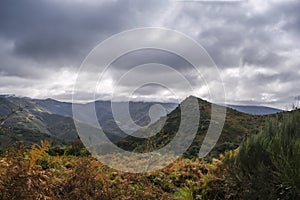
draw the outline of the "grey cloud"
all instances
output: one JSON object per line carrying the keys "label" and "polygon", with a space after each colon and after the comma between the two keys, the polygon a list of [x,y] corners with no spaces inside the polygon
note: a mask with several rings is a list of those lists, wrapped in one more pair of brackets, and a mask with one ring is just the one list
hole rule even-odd
{"label": "grey cloud", "polygon": [[[255,13],[249,4],[250,1],[246,1],[241,3],[224,6],[216,5],[203,5],[197,6],[197,4],[188,5],[182,8],[181,12],[186,13],[179,16],[187,15],[192,16],[193,21],[190,25],[190,18],[186,18],[187,27],[197,23],[200,32],[198,35],[199,40],[208,51],[217,64],[221,67],[231,67],[239,65],[241,59],[252,64],[265,65],[272,67],[274,67],[274,63],[281,65],[282,60],[276,52],[288,47],[277,38],[281,36],[280,29],[276,30],[274,29],[281,23],[288,23],[293,20],[288,10],[299,5],[299,1],[284,1],[277,3],[269,1],[269,8],[265,11],[261,13]],[[268,52],[263,56],[259,53],[261,49],[267,49]],[[198,10],[202,14],[196,14]],[[287,48],[291,49],[291,45]]]}
{"label": "grey cloud", "polygon": [[140,50],[129,52],[128,54],[124,55],[117,59],[112,63],[112,66],[117,69],[126,71],[131,68],[136,66],[145,64],[150,63],[158,63],[166,65],[180,71],[185,71],[188,67],[192,67],[190,63],[183,58],[175,54],[163,50],[147,49],[142,49],[144,50]]}
{"label": "grey cloud", "polygon": [[138,7],[140,4],[140,8],[139,12],[143,12],[146,6],[150,11],[156,8],[155,4],[151,4],[144,1],[145,5],[143,7],[140,2],[138,6],[132,3],[136,1],[105,1],[96,3],[92,3],[57,1],[52,1],[40,0],[42,1],[29,0],[23,1],[10,0],[6,1],[1,1],[0,12],[0,35],[14,41],[15,45],[13,53],[17,56],[25,56],[43,62],[48,59],[61,59],[66,58],[68,63],[73,59],[77,59],[80,55],[80,60],[99,42],[109,36],[123,30],[133,28],[139,25],[139,21],[144,20],[138,18]]}
{"label": "grey cloud", "polygon": [[[0,76],[6,80],[12,80],[0,84],[1,92],[8,91],[21,92],[16,88],[19,83],[24,90],[23,95],[30,94],[31,89],[37,91],[43,87],[58,92],[61,83],[54,87],[48,76],[55,76],[58,71],[64,68],[68,71],[74,72],[92,48],[100,42],[110,36],[126,29],[156,25],[174,29],[185,33],[195,39],[203,45],[219,67],[221,73],[225,73],[226,69],[249,67],[266,69],[266,73],[257,73],[250,77],[241,76],[233,78],[229,76],[223,79],[229,93],[228,98],[232,101],[237,101],[237,96],[242,95],[248,99],[253,99],[257,102],[264,102],[262,93],[268,93],[281,104],[287,100],[281,96],[289,97],[300,93],[296,86],[300,84],[299,40],[300,26],[300,4],[298,0],[265,1],[266,9],[262,11],[255,11],[253,4],[259,6],[259,1],[251,0],[240,3],[229,4],[225,3],[179,3],[157,0],[147,1],[124,0],[108,1],[74,1],[42,0],[38,1],[32,0],[2,0],[0,6]],[[165,52],[159,51],[144,50],[125,55],[114,62],[112,66],[112,74],[116,77],[137,65],[153,62],[169,65],[182,73],[195,85],[199,82],[199,78],[190,65],[181,58]],[[50,96],[60,98],[70,98],[69,88],[63,88],[61,92],[48,94]],[[151,94],[159,96],[152,87],[147,87],[136,92],[140,95]],[[265,85],[282,85],[281,91],[275,88],[267,90]],[[32,80],[37,81],[42,86],[30,86]],[[104,94],[99,96],[103,98],[109,98]],[[238,93],[244,90],[243,94]]]}
{"label": "grey cloud", "polygon": [[67,3],[54,1],[30,1],[2,1],[0,13],[2,13],[0,25],[2,34],[15,42],[14,52],[16,56],[21,55],[27,57],[44,61],[48,59],[60,59],[64,57],[71,59],[77,58],[78,54],[83,52],[88,53],[88,49],[95,45],[94,42],[101,39],[106,35],[116,32],[122,29],[124,22],[126,13],[122,12],[122,5],[107,2],[102,4],[102,6],[95,7],[82,4],[78,4],[72,5]]}

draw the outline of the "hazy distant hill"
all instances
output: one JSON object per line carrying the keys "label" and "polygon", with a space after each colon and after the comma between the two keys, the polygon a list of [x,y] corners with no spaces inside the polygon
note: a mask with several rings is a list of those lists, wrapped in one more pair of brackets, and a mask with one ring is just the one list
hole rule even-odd
{"label": "hazy distant hill", "polygon": [[266,115],[278,113],[284,111],[279,109],[263,106],[247,106],[231,105],[227,105],[227,107],[237,110],[237,111],[249,114],[258,115]]}
{"label": "hazy distant hill", "polygon": [[[39,142],[42,139],[46,139],[57,142],[59,144],[66,144],[77,139],[78,135],[74,123],[72,116],[72,103],[62,102],[51,99],[40,100],[27,98],[22,98],[11,96],[0,95],[0,119],[2,124],[0,128],[0,148],[4,147],[17,141],[22,141],[28,144]],[[111,105],[109,101],[97,101],[95,104],[96,111],[99,123],[110,139],[114,141],[126,136],[119,128],[113,117],[111,109]],[[137,124],[142,125],[147,125],[150,121],[148,114],[150,107],[155,104],[161,104],[169,113],[177,104],[167,103],[130,102],[130,114]],[[89,117],[88,113],[85,113],[85,106],[89,106],[89,104],[82,104],[82,118],[86,120],[81,122],[89,129],[95,129],[93,124],[89,124]],[[8,119],[4,120],[8,115],[12,115]],[[123,104],[122,102],[117,104]]]}
{"label": "hazy distant hill", "polygon": [[[174,103],[147,102],[129,102],[129,109],[131,117],[135,123],[141,126],[144,126],[150,123],[150,118],[148,114],[151,107],[156,104],[160,105],[165,109],[167,113],[171,112],[178,105]],[[117,124],[118,122],[114,119],[111,107],[111,101],[96,101],[94,105],[97,116],[98,117],[98,121],[102,128],[105,132],[118,134],[122,137],[125,136],[122,131]],[[72,117],[72,103],[62,102],[55,100],[51,99],[39,100],[35,99],[31,101],[33,101],[45,110],[49,111],[48,112],[60,115]],[[85,104],[77,104],[81,111],[80,115],[83,123],[89,124],[93,126],[97,126],[97,124],[90,123],[95,120],[90,119],[90,114],[86,112],[86,108],[92,105],[92,103],[87,103]],[[128,103],[122,102],[116,102],[114,106],[121,108]],[[128,131],[130,131],[130,125],[127,126]],[[158,118],[163,116],[162,113]],[[126,123],[124,126],[126,127]]]}

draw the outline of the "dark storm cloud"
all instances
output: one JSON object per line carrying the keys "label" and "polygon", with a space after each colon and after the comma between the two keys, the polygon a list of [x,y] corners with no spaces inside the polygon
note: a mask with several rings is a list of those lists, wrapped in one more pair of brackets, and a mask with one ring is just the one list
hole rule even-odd
{"label": "dark storm cloud", "polygon": [[55,59],[58,60],[62,59],[70,62],[75,59],[81,61],[88,52],[96,45],[105,38],[124,30],[137,27],[146,20],[138,16],[145,11],[150,12],[155,9],[157,10],[157,6],[158,1],[144,1],[140,2],[123,0],[117,1],[80,1],[51,1],[43,0],[39,1],[31,0],[20,1],[14,0],[5,0],[0,2],[0,35],[14,42],[13,53],[17,56],[22,56],[35,59],[42,62]]}
{"label": "dark storm cloud", "polygon": [[[140,9],[133,1],[96,1],[92,2],[66,1],[51,1],[43,0],[39,1],[31,0],[20,1],[16,0],[5,0],[0,2],[0,43],[10,43],[10,45],[0,45],[1,66],[0,70],[2,74],[38,78],[46,74],[44,68],[78,67],[90,50],[104,39],[123,30],[139,26],[141,20],[138,16],[139,12],[143,12],[143,5]],[[152,5],[145,1],[145,3],[149,12],[157,7],[154,0]]]}
{"label": "dark storm cloud", "polygon": [[141,50],[133,51],[120,57],[113,62],[112,65],[114,68],[127,71],[127,70],[132,68],[132,67],[149,63],[158,63],[170,66],[175,69],[181,71],[183,71],[188,68],[191,68],[192,66],[188,61],[176,54],[167,51],[154,49],[143,49]]}
{"label": "dark storm cloud", "polygon": [[82,53],[88,53],[88,49],[92,47],[105,36],[107,36],[122,30],[125,26],[129,26],[130,22],[125,19],[128,11],[128,4],[121,2],[117,4],[111,1],[100,3],[97,5],[88,5],[81,3],[75,3],[60,1],[36,1],[32,0],[22,1],[10,1],[1,1],[0,12],[0,34],[14,41],[14,45],[13,54],[19,55],[43,61],[50,59],[59,59],[66,58],[73,59]]}

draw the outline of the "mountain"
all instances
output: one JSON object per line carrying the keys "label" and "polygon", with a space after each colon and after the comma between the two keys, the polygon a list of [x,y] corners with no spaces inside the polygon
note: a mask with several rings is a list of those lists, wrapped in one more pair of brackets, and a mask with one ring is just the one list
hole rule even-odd
{"label": "mountain", "polygon": [[[94,106],[95,108],[99,123],[106,134],[112,141],[120,147],[126,150],[140,152],[149,152],[149,145],[152,150],[160,148],[172,141],[180,127],[182,118],[181,111],[182,106],[191,100],[197,100],[198,106],[191,105],[187,104],[186,120],[184,124],[186,132],[182,141],[190,136],[190,129],[194,128],[191,123],[195,117],[193,113],[200,112],[199,127],[196,127],[197,133],[185,155],[189,157],[197,156],[203,141],[210,125],[212,104],[202,99],[191,96],[178,105],[171,103],[145,102],[129,102],[129,110],[131,117],[135,123],[146,127],[138,130],[133,129],[129,124],[124,124],[127,131],[132,131],[133,135],[127,135],[119,128],[120,122],[114,120],[113,114],[110,101],[96,101],[95,103],[79,104],[75,105],[83,111],[80,114],[81,123],[93,134],[98,131],[90,121],[92,121],[89,113],[85,111],[87,107]],[[72,116],[72,104],[51,99],[40,100],[10,96],[0,96],[0,117],[1,121],[0,140],[0,148],[16,141],[23,141],[27,143],[39,142],[42,138],[54,141],[59,144],[66,144],[77,139],[78,137]],[[218,105],[213,105],[218,108],[226,109],[226,119],[222,133],[214,149],[210,155],[215,156],[229,149],[233,149],[239,146],[239,144],[249,136],[257,134],[265,124],[266,119],[276,115],[256,115],[244,113],[237,110],[238,107],[231,108]],[[167,110],[167,116],[162,113],[155,117],[156,122],[149,124],[151,121],[149,114],[153,105],[157,105],[161,106]],[[114,105],[119,111],[122,116],[125,112],[124,108],[125,102],[115,102]],[[135,135],[152,136],[146,139],[134,137]],[[5,119],[8,115],[12,115],[6,121]]]}
{"label": "mountain", "polygon": [[[213,105],[222,109],[226,109],[226,117],[224,126],[220,137],[210,156],[217,156],[224,151],[237,148],[241,142],[252,135],[256,135],[264,125],[266,120],[270,116],[258,115],[251,115],[226,107],[218,105]],[[139,130],[136,134],[152,135],[153,136],[149,139],[138,138],[130,136],[118,142],[118,146],[128,151],[145,152],[149,152],[149,149],[144,147],[151,145],[151,150],[159,149],[173,140],[179,128],[181,120],[181,109],[182,103],[164,118],[161,119],[147,128],[148,129]],[[204,100],[192,96],[187,99],[184,102],[190,99],[197,99],[200,114],[199,125],[196,136],[193,140],[192,144],[188,149],[184,156],[191,157],[197,157],[202,143],[210,125],[212,104]],[[184,122],[186,127],[192,126],[188,119]],[[194,112],[195,107],[188,107],[190,113]],[[189,137],[188,132],[186,137]],[[218,123],[217,121],[212,123]]]}
{"label": "mountain", "polygon": [[17,141],[22,141],[26,144],[37,143],[42,139],[45,139],[53,141],[59,144],[65,144],[72,141],[76,140],[78,138],[76,130],[73,119],[69,117],[65,117],[60,115],[49,113],[27,98],[20,98],[12,96],[0,96],[0,117],[1,121],[0,134],[0,147],[2,148],[7,146]]}
{"label": "mountain", "polygon": [[[40,140],[45,139],[53,141],[58,144],[67,144],[78,139],[77,131],[72,116],[72,104],[67,102],[61,102],[53,99],[37,100],[39,99],[22,98],[14,96],[0,95],[0,148],[3,148],[17,141],[22,141],[26,144],[38,143]],[[95,105],[98,121],[109,139],[115,141],[127,136],[118,126],[113,117],[111,106],[111,102],[107,101],[96,101]],[[146,125],[151,122],[150,118],[148,114],[149,110],[152,106],[157,104],[163,106],[166,110],[168,114],[177,104],[152,102],[129,102],[130,114],[134,121],[141,126]],[[85,109],[93,104],[91,103],[86,104],[78,104],[81,110],[81,119],[83,119],[80,123],[93,132],[97,132],[95,125],[90,123],[90,116]],[[117,106],[124,105],[126,104],[123,102],[116,102]]]}
{"label": "mountain", "polygon": [[249,114],[256,115],[268,115],[278,113],[284,111],[279,109],[263,106],[249,106],[231,105],[225,105],[228,107],[237,110],[237,111]]}
{"label": "mountain", "polygon": [[58,101],[50,98],[46,98],[48,99],[31,99],[31,101],[36,103],[39,107],[43,108],[43,110],[47,111],[50,113],[56,114],[64,116],[68,116],[71,117],[72,115],[72,105],[71,103]]}
{"label": "mountain", "polygon": [[[80,121],[81,121],[92,126],[97,126],[97,124],[93,124],[94,119],[91,119],[91,114],[89,113],[87,108],[94,106],[98,120],[98,122],[103,130],[108,133],[113,133],[117,134],[121,137],[126,137],[125,133],[119,127],[119,122],[114,119],[113,113],[111,108],[112,104],[110,101],[95,101],[95,102],[83,104],[75,104],[76,108],[80,109]],[[148,112],[153,105],[159,105],[163,107],[166,111],[166,113],[158,113],[158,115],[154,121],[158,120],[159,118],[172,111],[178,105],[174,103],[148,102],[129,102],[129,109],[130,115],[132,119],[137,125],[141,126],[145,126],[151,122]],[[41,100],[33,99],[32,101],[48,112],[64,116],[73,117],[72,112],[72,103],[65,102],[61,102],[56,100],[50,99]],[[125,102],[116,102],[112,105],[117,109],[121,110],[121,115],[125,114],[124,106],[126,109],[127,103]],[[126,119],[122,125],[123,130],[125,129],[128,134],[135,131],[130,125],[131,124],[126,124],[127,120]]]}

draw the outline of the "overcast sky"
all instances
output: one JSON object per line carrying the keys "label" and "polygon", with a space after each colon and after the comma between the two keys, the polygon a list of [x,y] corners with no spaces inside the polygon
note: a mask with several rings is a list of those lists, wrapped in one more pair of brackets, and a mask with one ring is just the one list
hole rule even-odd
{"label": "overcast sky", "polygon": [[[266,105],[284,108],[291,105],[294,101],[294,97],[300,95],[300,0],[249,0],[236,3],[217,2],[184,2],[152,0],[52,0],[1,0],[0,5],[0,94],[13,94],[35,98],[52,98],[70,101],[74,82],[81,63],[93,48],[101,42],[114,34],[134,28],[151,27],[162,27],[182,32],[200,43],[207,51],[218,67],[223,81],[226,94],[227,103],[253,105]],[[99,91],[98,98],[109,99],[109,91],[120,75],[126,73],[133,65],[156,62],[170,66],[182,73],[197,88],[198,78],[190,65],[177,56],[167,52],[148,50],[141,50],[122,57],[115,62],[106,76],[104,85],[107,90]],[[137,90],[133,97],[138,100],[176,101],[173,94],[162,87],[155,85],[148,85]],[[176,82],[169,80],[180,100],[189,95],[187,90]],[[210,100],[204,85],[199,85],[197,96]],[[156,70],[150,72],[146,70],[143,74],[137,76],[142,78],[150,74],[157,77],[161,74]],[[126,96],[132,85],[126,83],[120,95]],[[86,78],[87,83],[91,78],[88,74]],[[169,75],[165,74],[162,78],[166,79]]]}

